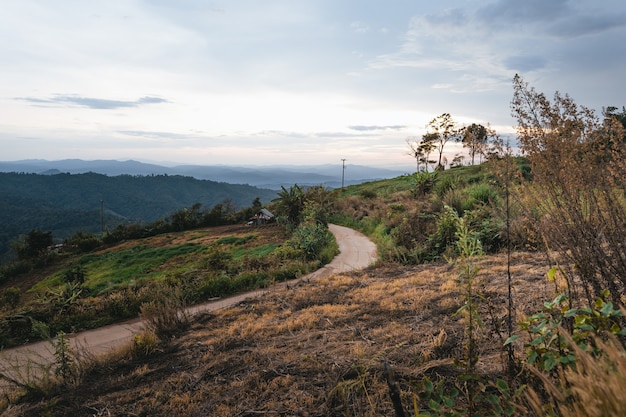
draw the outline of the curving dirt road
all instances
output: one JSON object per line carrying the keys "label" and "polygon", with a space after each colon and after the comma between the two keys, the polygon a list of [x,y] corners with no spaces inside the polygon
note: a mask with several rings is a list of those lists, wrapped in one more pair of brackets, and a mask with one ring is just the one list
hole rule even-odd
{"label": "curving dirt road", "polygon": [[[331,262],[322,268],[299,279],[313,279],[339,273],[362,269],[375,262],[377,257],[376,246],[364,235],[352,229],[346,227],[330,224],[329,228],[336,238],[340,252]],[[144,330],[144,324],[140,319],[136,319],[74,334],[70,336],[70,345],[74,348],[86,351],[93,355],[99,355],[130,342],[134,336]],[[9,374],[13,374],[18,368],[29,366],[29,362],[40,364],[51,363],[54,358],[50,344],[44,341],[6,350],[0,352],[0,372]],[[273,290],[276,286],[267,289],[249,292],[189,307],[186,312],[191,315],[206,311],[211,311],[235,305],[246,299],[262,295]]]}

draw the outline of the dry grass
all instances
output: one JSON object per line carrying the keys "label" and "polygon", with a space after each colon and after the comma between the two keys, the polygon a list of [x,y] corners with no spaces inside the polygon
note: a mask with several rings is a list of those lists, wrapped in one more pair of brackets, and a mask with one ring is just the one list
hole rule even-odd
{"label": "dry grass", "polygon": [[[146,357],[119,354],[115,361],[104,363],[83,378],[83,383],[44,402],[20,406],[20,415],[29,416],[41,415],[49,406],[55,416],[92,416],[100,412],[112,415],[189,416],[338,416],[393,415],[393,410],[381,366],[382,362],[390,363],[402,388],[402,399],[407,410],[411,409],[416,388],[412,383],[427,375],[433,379],[455,375],[458,371],[452,362],[461,355],[464,332],[462,319],[451,316],[463,302],[456,285],[457,271],[449,263],[408,267],[385,265],[359,273],[338,275],[309,282],[302,282],[270,292],[264,298],[252,299],[232,308],[196,317],[188,331]],[[502,256],[492,256],[481,259],[483,291],[488,294],[491,306],[485,309],[486,335],[480,347],[480,370],[487,374],[501,374],[503,367],[499,345],[489,333],[496,327],[488,316],[503,316],[506,284]],[[521,312],[535,311],[543,299],[536,296],[545,290],[543,260],[535,255],[519,254],[516,258],[516,298]]]}

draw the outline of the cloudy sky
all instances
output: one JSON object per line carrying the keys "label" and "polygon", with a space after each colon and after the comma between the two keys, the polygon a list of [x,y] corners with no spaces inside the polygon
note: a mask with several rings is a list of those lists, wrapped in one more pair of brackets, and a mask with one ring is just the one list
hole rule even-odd
{"label": "cloudy sky", "polygon": [[576,102],[601,111],[603,106],[626,106],[626,3],[622,0],[387,0],[117,0],[97,1],[71,0],[0,0],[0,161],[38,158],[127,159],[212,165],[333,164],[346,157],[347,163],[376,166],[414,166],[405,138],[424,134],[427,122],[441,113],[449,112],[459,124],[489,123],[500,133],[513,132],[510,110],[513,76],[518,73],[533,86],[551,96],[556,91],[570,94]]}

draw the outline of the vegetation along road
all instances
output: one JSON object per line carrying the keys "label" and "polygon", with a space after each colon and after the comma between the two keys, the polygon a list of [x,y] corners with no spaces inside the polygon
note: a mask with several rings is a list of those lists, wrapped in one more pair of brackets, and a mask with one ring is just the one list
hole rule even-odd
{"label": "vegetation along road", "polygon": [[[340,252],[331,262],[322,268],[303,277],[299,279],[312,279],[348,271],[362,269],[373,263],[377,258],[376,247],[367,237],[353,229],[331,224],[329,228],[336,238]],[[144,328],[144,324],[140,318],[83,332],[70,336],[70,345],[75,349],[85,351],[92,355],[100,355],[129,343],[135,335],[140,333]],[[43,341],[20,347],[11,349],[0,352],[0,372],[7,374],[17,371],[24,367],[30,367],[34,363],[42,365],[53,362],[54,356],[50,342]],[[189,307],[186,312],[191,315],[202,312],[211,311],[232,306],[248,298],[259,296],[272,290],[270,289],[253,291]],[[276,285],[287,285],[290,283],[282,283]]]}

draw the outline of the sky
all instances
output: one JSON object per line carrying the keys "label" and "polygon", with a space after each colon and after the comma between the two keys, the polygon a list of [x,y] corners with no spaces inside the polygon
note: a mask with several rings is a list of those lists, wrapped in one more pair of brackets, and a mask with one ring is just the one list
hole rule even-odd
{"label": "sky", "polygon": [[[556,91],[569,94],[577,103],[601,112],[604,106],[626,106],[626,3],[622,0],[262,0],[18,0],[0,0],[0,162],[27,159],[129,159],[167,164],[236,165],[301,165],[342,163],[394,168],[415,167],[405,139],[422,137],[430,120],[443,113],[450,113],[459,126],[475,123],[490,125],[503,136],[514,132],[510,107],[514,74],[551,98]],[[445,153],[452,156],[463,151],[459,144],[448,145]]]}

